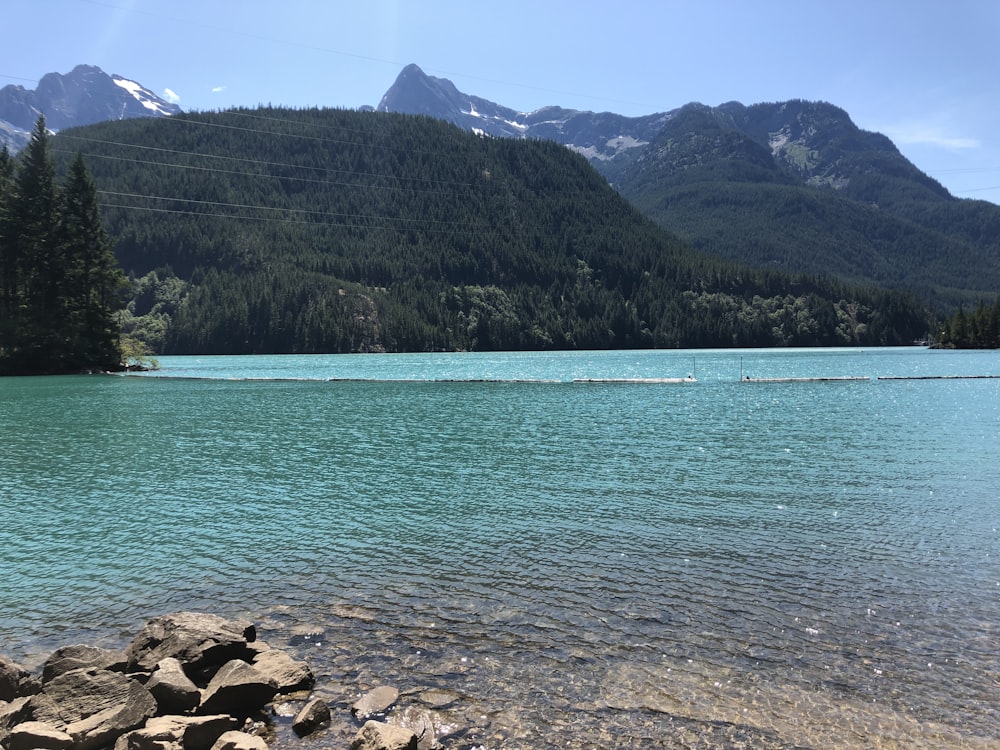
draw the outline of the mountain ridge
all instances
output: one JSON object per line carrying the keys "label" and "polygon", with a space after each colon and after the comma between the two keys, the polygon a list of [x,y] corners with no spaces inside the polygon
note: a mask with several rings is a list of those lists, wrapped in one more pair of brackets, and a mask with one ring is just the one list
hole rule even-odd
{"label": "mountain ridge", "polygon": [[797,99],[748,105],[733,100],[714,107],[694,101],[672,110],[639,117],[547,107],[525,114],[458,91],[450,81],[425,75],[416,64],[406,67],[378,105],[382,111],[417,111],[490,136],[551,139],[583,155],[616,190],[661,226],[700,250],[725,259],[793,273],[833,273],[846,280],[909,290],[947,311],[993,297],[1000,288],[1000,205],[956,197],[906,159],[887,135],[859,129],[845,110],[827,102]]}
{"label": "mountain ridge", "polygon": [[108,75],[101,68],[91,65],[78,65],[67,74],[48,73],[43,76],[34,90],[12,84],[0,88],[0,144],[6,144],[11,151],[16,152],[25,145],[39,116],[44,115],[47,129],[54,132],[70,127],[85,125],[111,120],[153,116],[157,117],[176,115],[182,111],[178,105],[168,102],[137,82],[117,74]]}

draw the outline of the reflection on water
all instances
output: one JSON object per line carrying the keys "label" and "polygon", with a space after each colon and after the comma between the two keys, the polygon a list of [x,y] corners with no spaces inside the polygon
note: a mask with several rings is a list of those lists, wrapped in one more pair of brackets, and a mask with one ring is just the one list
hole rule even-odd
{"label": "reflection on water", "polygon": [[[1000,386],[996,381],[849,382],[744,385],[731,377],[733,353],[700,354],[696,385],[390,382],[217,382],[105,378],[32,379],[0,384],[0,423],[7,447],[0,459],[0,495],[8,512],[0,529],[0,651],[31,661],[67,641],[120,643],[148,617],[168,610],[199,609],[253,618],[275,645],[288,644],[315,667],[320,693],[344,709],[365,686],[393,683],[408,697],[397,718],[435,716],[448,747],[885,747],[995,747],[1000,736],[998,639]],[[985,359],[839,352],[803,354],[801,371],[828,374],[895,374],[941,368],[1000,369],[1000,358]],[[644,376],[688,367],[671,361],[652,367],[640,352],[630,371],[614,353],[546,359],[545,372]],[[493,355],[490,372],[503,375],[531,368],[515,355]],[[755,370],[794,374],[795,354],[773,362],[755,352]],[[355,729],[346,723],[330,730],[331,746],[344,746]],[[418,697],[432,688],[439,704]]]}

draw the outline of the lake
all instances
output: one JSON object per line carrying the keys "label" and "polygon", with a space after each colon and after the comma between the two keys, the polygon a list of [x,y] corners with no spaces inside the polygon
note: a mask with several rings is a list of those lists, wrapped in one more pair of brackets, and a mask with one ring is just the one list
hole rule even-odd
{"label": "lake", "polygon": [[[34,667],[55,647],[86,641],[119,648],[154,614],[190,609],[253,619],[263,639],[308,661],[318,675],[317,691],[342,714],[363,688],[380,684],[453,696],[437,730],[443,747],[508,748],[789,747],[830,748],[998,747],[1000,738],[1000,379],[950,376],[1000,375],[1000,352],[949,352],[908,348],[222,357],[163,357],[158,372],[135,375],[0,379],[0,652]],[[346,747],[355,729],[345,718],[320,740],[321,746]],[[688,377],[694,384],[578,381]],[[746,382],[746,378],[858,378],[787,382]],[[277,745],[302,746],[285,731]]]}

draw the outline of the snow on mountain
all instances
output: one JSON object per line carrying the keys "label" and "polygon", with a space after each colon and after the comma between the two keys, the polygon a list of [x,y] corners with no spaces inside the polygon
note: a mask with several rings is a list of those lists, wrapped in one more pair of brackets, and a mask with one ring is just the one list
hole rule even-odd
{"label": "snow on mountain", "polygon": [[135,82],[114,74],[112,78],[113,82],[131,95],[144,107],[154,113],[163,116],[169,116],[176,113],[178,109],[176,105],[169,104],[148,89]]}
{"label": "snow on mountain", "polygon": [[138,83],[118,75],[109,76],[97,66],[79,65],[67,74],[49,73],[41,78],[35,91],[19,85],[10,85],[0,88],[0,144],[6,144],[11,151],[17,151],[26,143],[39,115],[44,115],[48,129],[54,132],[70,127],[117,119],[168,116],[182,112],[177,105],[166,101]]}
{"label": "snow on mountain", "polygon": [[451,122],[466,130],[497,137],[540,138],[557,141],[582,154],[592,161],[609,161],[648,144],[662,127],[668,114],[656,114],[640,117],[627,117],[611,113],[593,113],[548,106],[532,112],[519,112],[479,97],[460,92],[451,81],[427,75],[414,63],[403,69],[378,106],[379,111],[426,115]]}

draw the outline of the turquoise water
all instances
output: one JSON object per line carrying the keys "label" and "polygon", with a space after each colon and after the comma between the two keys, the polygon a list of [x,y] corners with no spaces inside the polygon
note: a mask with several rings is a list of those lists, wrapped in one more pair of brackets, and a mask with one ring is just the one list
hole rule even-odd
{"label": "turquoise water", "polygon": [[[461,697],[449,717],[466,732],[440,741],[448,747],[996,747],[1000,733],[1000,379],[878,380],[882,377],[1000,374],[1000,352],[816,350],[163,358],[156,374],[0,379],[0,651],[31,665],[59,645],[82,641],[121,646],[147,618],[169,610],[198,609],[255,619],[269,642],[296,649],[320,674],[320,691],[336,703],[373,684],[449,690]],[[698,379],[692,384],[573,383],[573,379],[683,377]],[[745,383],[745,377],[860,377],[844,382]],[[347,746],[333,731],[330,746]]]}

